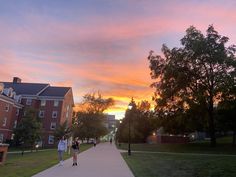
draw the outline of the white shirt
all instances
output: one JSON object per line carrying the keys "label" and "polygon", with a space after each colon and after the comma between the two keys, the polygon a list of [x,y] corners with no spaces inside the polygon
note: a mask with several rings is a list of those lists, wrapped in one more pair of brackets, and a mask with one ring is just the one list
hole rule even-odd
{"label": "white shirt", "polygon": [[60,140],[58,144],[58,151],[66,151],[67,149],[67,144],[65,140]]}

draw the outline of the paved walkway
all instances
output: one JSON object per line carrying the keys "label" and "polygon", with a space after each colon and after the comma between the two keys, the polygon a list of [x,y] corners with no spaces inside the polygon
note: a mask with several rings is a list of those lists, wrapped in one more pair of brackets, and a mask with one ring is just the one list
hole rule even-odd
{"label": "paved walkway", "polygon": [[101,143],[94,147],[93,147],[86,151],[78,155],[78,166],[72,166],[72,160],[71,158],[65,161],[63,166],[59,166],[57,165],[50,168],[44,171],[33,176],[34,177],[134,177],[132,173],[126,163],[123,159],[119,151],[115,146],[114,144],[110,145],[110,143]]}

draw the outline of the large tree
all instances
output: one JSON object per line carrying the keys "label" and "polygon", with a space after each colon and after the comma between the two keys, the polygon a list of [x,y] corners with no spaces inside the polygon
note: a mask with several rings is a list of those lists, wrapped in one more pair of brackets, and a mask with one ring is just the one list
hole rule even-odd
{"label": "large tree", "polygon": [[74,121],[74,136],[78,136],[79,138],[83,140],[83,139],[96,138],[106,135],[108,132],[105,126],[105,120],[106,122],[104,111],[106,110],[113,105],[114,105],[114,100],[111,98],[103,98],[101,94],[97,94],[93,93],[94,94],[86,94],[81,104],[80,103],[81,108],[79,112],[78,111],[77,116]]}
{"label": "large tree", "polygon": [[164,44],[162,48],[163,56],[155,55],[152,50],[148,58],[150,62],[151,75],[152,79],[158,80],[151,85],[156,88],[155,94],[156,106],[156,110],[163,108],[169,111],[174,112],[181,110],[184,112],[189,109],[193,109],[198,108],[202,112],[202,116],[205,116],[209,129],[211,140],[211,145],[215,146],[216,142],[215,133],[215,119],[213,113],[213,108],[222,98],[226,92],[225,89],[235,83],[235,70],[236,66],[235,61],[235,53],[236,49],[234,45],[230,46],[226,45],[229,39],[228,37],[222,36],[216,31],[212,25],[210,25],[207,30],[205,36],[198,30],[192,26],[186,30],[186,35],[181,40],[182,47],[177,47],[170,49]]}
{"label": "large tree", "polygon": [[38,117],[38,113],[36,110],[32,109],[27,109],[26,111],[25,109],[25,114],[14,130],[14,135],[15,133],[14,139],[17,144],[22,144],[23,147],[29,147],[34,148],[35,143],[41,139],[41,132],[42,124]]}

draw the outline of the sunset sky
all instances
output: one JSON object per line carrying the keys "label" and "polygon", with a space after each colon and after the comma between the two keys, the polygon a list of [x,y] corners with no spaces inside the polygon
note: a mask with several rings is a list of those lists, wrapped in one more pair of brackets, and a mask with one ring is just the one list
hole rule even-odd
{"label": "sunset sky", "polygon": [[222,0],[209,0],[209,1],[197,0],[94,0],[0,0],[0,81],[11,81],[13,76],[18,76],[25,82],[49,83],[56,86],[72,86],[75,103],[80,102],[84,94],[99,91],[105,97],[113,97],[117,104],[107,112],[111,114],[115,114],[117,118],[122,118],[125,110],[131,98],[134,97],[135,101],[146,100],[151,100],[154,90],[148,86],[153,82],[150,78],[147,57],[151,49],[160,54],[160,50],[163,43],[170,47],[180,46],[179,40],[183,37],[187,28],[191,25],[193,25],[203,32],[207,29],[208,25],[213,24],[216,30],[221,34],[230,37],[229,44],[236,44],[236,1]]}

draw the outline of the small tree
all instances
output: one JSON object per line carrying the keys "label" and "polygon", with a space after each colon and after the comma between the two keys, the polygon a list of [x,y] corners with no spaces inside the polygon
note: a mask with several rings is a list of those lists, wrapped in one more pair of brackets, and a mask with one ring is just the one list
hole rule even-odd
{"label": "small tree", "polygon": [[23,148],[22,155],[25,147],[30,147],[33,149],[36,142],[40,140],[41,130],[42,125],[37,115],[38,115],[37,111],[33,109],[28,109],[25,111],[26,113],[18,124],[14,131],[15,136],[14,137],[14,141],[22,145],[23,147]]}
{"label": "small tree", "polygon": [[58,125],[55,130],[54,132],[54,136],[58,139],[59,139],[64,136],[65,137],[67,138],[70,137],[72,130],[69,126],[68,128],[68,123],[69,122],[65,121],[63,123]]}
{"label": "small tree", "polygon": [[105,135],[109,132],[108,131],[105,126],[105,115],[103,112],[114,104],[114,100],[111,98],[106,98],[108,99],[103,98],[101,94],[97,93],[97,96],[94,92],[93,94],[86,94],[81,104],[80,104],[82,108],[80,109],[82,110],[77,113],[77,118],[75,118],[73,128],[74,132],[74,136],[76,136],[83,140],[86,139],[93,138],[97,138]]}
{"label": "small tree", "polygon": [[128,142],[129,124],[130,122],[130,134],[132,143],[142,143],[146,142],[147,137],[151,134],[156,127],[154,121],[152,112],[150,110],[150,105],[147,101],[143,101],[137,105],[136,104],[133,99],[132,101],[131,99],[131,103],[133,106],[131,110],[127,110],[125,114],[125,118],[123,119],[121,124],[119,124],[118,130],[116,133],[116,137],[119,142]]}

